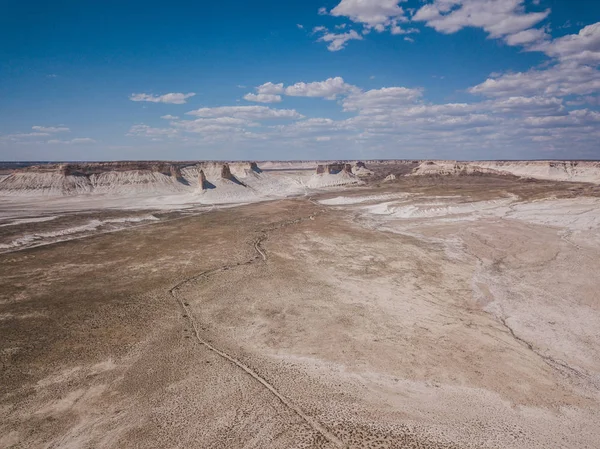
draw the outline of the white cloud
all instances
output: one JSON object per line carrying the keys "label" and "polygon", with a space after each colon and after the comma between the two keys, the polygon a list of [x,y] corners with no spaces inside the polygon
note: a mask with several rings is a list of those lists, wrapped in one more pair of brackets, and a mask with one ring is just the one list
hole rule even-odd
{"label": "white cloud", "polygon": [[490,109],[499,112],[504,112],[508,113],[513,112],[523,114],[531,114],[544,116],[551,115],[561,115],[566,114],[562,99],[554,97],[535,96],[531,97],[511,97],[504,99],[498,99],[488,103]]}
{"label": "white cloud", "polygon": [[320,7],[318,10],[318,14],[321,15],[327,15],[327,13],[328,13],[326,8],[324,7]]}
{"label": "white cloud", "polygon": [[412,18],[415,21],[422,21],[439,32],[447,34],[452,34],[466,27],[482,28],[493,38],[504,38],[509,45],[522,45],[521,42],[532,43],[533,37],[544,38],[545,33],[531,31],[525,34],[521,34],[517,37],[510,37],[528,30],[546,18],[551,10],[546,10],[542,12],[526,12],[524,6],[524,0],[436,0],[421,7]]}
{"label": "white cloud", "polygon": [[90,138],[73,138],[75,139],[71,139],[70,142],[72,144],[79,144],[96,143],[96,141],[94,139]]}
{"label": "white cloud", "polygon": [[281,95],[284,91],[283,83],[275,84],[271,82],[268,82],[256,87],[257,94],[251,93],[246,94],[243,98],[248,101],[263,103],[277,103],[282,101]]}
{"label": "white cloud", "polygon": [[279,95],[269,94],[259,94],[247,93],[243,98],[248,101],[263,103],[274,103],[281,102],[283,98]]}
{"label": "white cloud", "polygon": [[172,128],[157,128],[142,124],[132,126],[126,136],[138,136],[158,138],[159,137],[173,137],[177,135],[178,131]]}
{"label": "white cloud", "polygon": [[66,127],[52,127],[36,126],[32,126],[32,130],[39,132],[46,133],[53,133],[70,132],[70,129]]}
{"label": "white cloud", "polygon": [[153,95],[151,94],[140,93],[136,94],[133,94],[128,98],[132,101],[136,101],[137,102],[141,101],[159,103],[180,104],[184,104],[188,98],[190,98],[196,95],[195,93],[170,93],[158,96]]}
{"label": "white cloud", "polygon": [[409,34],[418,33],[421,31],[418,29],[414,28],[404,29],[397,25],[393,25],[391,28],[391,34],[394,35],[402,35]]}
{"label": "white cloud", "polygon": [[562,61],[570,61],[585,64],[595,65],[600,64],[600,22],[584,27],[578,34],[574,34],[555,39],[550,42],[541,43],[533,48],[533,50],[543,51],[548,55],[559,59]]}
{"label": "white cloud", "polygon": [[[368,34],[373,30],[381,33],[388,29],[393,35],[408,34],[419,32],[417,28],[404,29],[400,27],[399,23],[408,22],[404,10],[398,4],[407,0],[341,0],[339,4],[330,11],[330,15],[338,17],[345,17],[357,24],[362,25],[362,35]],[[327,47],[331,52],[342,50],[350,40],[364,40],[363,36],[355,30],[350,30],[344,33],[338,33],[330,31],[325,26],[318,26],[313,29],[313,33],[323,33],[317,41],[329,43]],[[335,26],[336,30],[346,29],[347,24],[343,23]],[[326,8],[321,8],[318,13],[327,14]]]}
{"label": "white cloud", "polygon": [[388,88],[375,89],[364,92],[357,92],[352,94],[343,100],[342,104],[345,111],[354,111],[358,110],[365,111],[377,111],[383,108],[396,107],[396,106],[410,104],[422,96],[422,89],[413,89],[402,87],[386,87]]}
{"label": "white cloud", "polygon": [[319,136],[314,139],[319,142],[324,142],[329,141],[331,140],[331,136]]}
{"label": "white cloud", "polygon": [[527,45],[546,40],[549,36],[544,29],[538,29],[532,28],[513,34],[506,36],[505,40],[508,45],[515,46],[522,46]]}
{"label": "white cloud", "polygon": [[49,136],[52,134],[45,132],[32,132],[30,133],[17,133],[8,135],[8,137],[18,139],[22,138],[37,137],[45,136]]}
{"label": "white cloud", "polygon": [[96,140],[89,138],[85,137],[87,138],[75,138],[68,140],[64,140],[52,139],[47,141],[48,144],[61,144],[65,145],[76,144],[91,144],[96,143]]}
{"label": "white cloud", "polygon": [[333,52],[338,51],[346,47],[347,42],[351,40],[363,40],[363,37],[354,30],[349,31],[344,33],[335,34],[337,33],[326,32],[316,41],[320,42],[324,42],[328,43],[327,49]]}
{"label": "white cloud", "polygon": [[300,29],[304,29],[304,26],[301,24],[296,24],[297,28]]}
{"label": "white cloud", "polygon": [[289,86],[285,89],[285,94],[289,96],[314,97],[320,97],[332,100],[336,98],[339,95],[355,92],[359,90],[356,86],[351,85],[345,82],[342,77],[337,77],[333,78],[329,78],[324,81],[306,83],[302,82]]}
{"label": "white cloud", "polygon": [[175,120],[179,118],[178,116],[174,116],[169,114],[159,117],[166,120]]}
{"label": "white cloud", "polygon": [[228,117],[240,118],[250,120],[273,119],[298,119],[304,117],[293,109],[276,109],[263,106],[222,106],[224,107],[202,108],[188,112],[187,114],[205,118]]}
{"label": "white cloud", "polygon": [[282,83],[275,84],[271,82],[267,82],[257,87],[256,88],[258,94],[268,94],[270,95],[275,94],[280,94],[284,92],[284,88]]}
{"label": "white cloud", "polygon": [[373,28],[380,32],[390,26],[396,25],[398,21],[406,21],[404,10],[397,4],[406,0],[341,0],[341,2],[329,12],[332,16],[345,17],[349,18],[353,22],[362,24],[368,29]]}
{"label": "white cloud", "polygon": [[234,132],[238,133],[244,131],[246,127],[257,127],[261,124],[244,118],[228,117],[217,117],[213,118],[201,118],[193,120],[184,120],[174,123],[174,126],[187,132],[196,133],[201,133],[205,134],[210,133],[225,134]]}
{"label": "white cloud", "polygon": [[505,97],[542,95],[559,97],[570,95],[587,95],[600,91],[600,72],[593,67],[580,65],[577,63],[571,62],[557,64],[546,69],[533,69],[526,72],[509,73],[489,78],[484,82],[469,89],[469,92],[494,97]]}
{"label": "white cloud", "polygon": [[526,125],[538,128],[577,127],[583,127],[596,124],[600,124],[600,113],[595,111],[591,111],[587,109],[581,110],[574,110],[565,115],[540,117],[535,116],[526,118],[525,121]]}

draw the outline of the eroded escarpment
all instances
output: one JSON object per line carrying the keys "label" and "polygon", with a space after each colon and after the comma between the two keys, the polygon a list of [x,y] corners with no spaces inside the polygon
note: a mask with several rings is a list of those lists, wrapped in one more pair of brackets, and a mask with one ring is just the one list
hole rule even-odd
{"label": "eroded escarpment", "polygon": [[255,162],[243,162],[230,164],[222,162],[183,163],[171,162],[152,162],[135,161],[127,162],[75,163],[37,165],[15,169],[0,182],[0,195],[21,195],[66,196],[82,194],[107,193],[123,194],[132,193],[167,193],[190,192],[197,190],[206,190],[208,183],[221,180],[227,180],[243,186],[238,176],[247,172],[260,173],[261,171]]}

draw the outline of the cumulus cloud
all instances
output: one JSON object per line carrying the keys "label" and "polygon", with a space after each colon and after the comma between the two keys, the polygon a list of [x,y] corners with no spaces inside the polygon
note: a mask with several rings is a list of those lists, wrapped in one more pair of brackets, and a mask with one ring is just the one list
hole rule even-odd
{"label": "cumulus cloud", "polygon": [[359,90],[357,87],[346,83],[342,77],[335,77],[333,78],[329,78],[323,81],[313,82],[307,83],[303,82],[299,82],[287,87],[285,90],[285,94],[289,96],[312,97],[319,97],[331,100],[334,100],[339,95],[355,92]]}
{"label": "cumulus cloud", "polygon": [[494,97],[528,96],[541,95],[561,97],[571,95],[585,95],[592,94],[600,90],[600,72],[594,67],[578,65],[580,64],[571,62],[557,64],[546,69],[533,69],[526,72],[508,73],[489,78],[482,83],[469,89],[470,93]]}
{"label": "cumulus cloud", "polygon": [[179,118],[178,116],[174,116],[174,115],[167,114],[160,117],[161,118],[167,120],[175,120]]}
{"label": "cumulus cloud", "polygon": [[280,95],[284,91],[283,83],[275,84],[271,82],[268,82],[256,87],[256,94],[250,93],[246,94],[243,98],[248,101],[264,103],[275,103],[283,101]]}
{"label": "cumulus cloud", "polygon": [[539,117],[535,116],[529,117],[525,119],[525,124],[531,126],[538,128],[579,127],[584,127],[592,125],[596,125],[600,123],[600,113],[586,109],[574,110],[565,115]]}
{"label": "cumulus cloud", "polygon": [[284,92],[284,88],[282,83],[275,84],[271,82],[267,82],[257,87],[256,89],[259,94],[280,94]]}
{"label": "cumulus cloud", "polygon": [[224,106],[222,107],[202,108],[188,112],[187,114],[206,118],[227,117],[240,118],[250,120],[273,119],[298,119],[304,117],[299,113],[292,109],[277,109],[264,106]]}
{"label": "cumulus cloud", "polygon": [[419,33],[420,31],[419,29],[413,28],[404,29],[397,25],[393,25],[390,30],[392,35],[404,35],[408,34]]}
{"label": "cumulus cloud", "polygon": [[367,111],[375,111],[392,106],[404,105],[412,103],[422,95],[422,89],[418,88],[414,89],[402,87],[386,87],[388,88],[374,89],[364,92],[357,92],[349,96],[343,100],[342,104],[345,111],[354,111],[358,110]]}
{"label": "cumulus cloud", "polygon": [[132,101],[141,102],[139,101],[158,103],[181,104],[185,104],[188,98],[190,98],[196,95],[195,93],[170,93],[162,95],[156,96],[151,94],[141,93],[133,94],[128,98]]}
{"label": "cumulus cloud", "polygon": [[322,81],[308,82],[299,82],[285,87],[283,83],[276,83],[268,82],[256,87],[257,94],[250,93],[245,95],[244,100],[266,103],[280,102],[282,100],[281,93],[288,96],[307,97],[317,97],[332,100],[338,96],[360,91],[357,87],[350,84],[346,83],[342,77],[333,77]]}
{"label": "cumulus cloud", "polygon": [[522,31],[517,33],[506,36],[505,39],[506,43],[512,46],[523,46],[531,44],[538,42],[545,41],[549,37],[544,29],[537,29],[534,28]]}
{"label": "cumulus cloud", "polygon": [[[326,31],[324,33],[321,37],[318,38],[317,42],[324,42],[328,44],[327,46],[328,50],[333,52],[338,51],[346,47],[347,42],[351,40],[363,40],[363,37],[354,30],[349,31],[344,33],[337,33]],[[322,30],[316,30],[319,31],[324,31]]]}
{"label": "cumulus cloud", "polygon": [[43,133],[53,133],[70,132],[70,129],[67,127],[54,127],[36,126],[32,126],[32,130]]}
{"label": "cumulus cloud", "polygon": [[283,98],[279,95],[271,94],[260,94],[247,93],[243,98],[248,101],[263,103],[274,103],[281,102]]}
{"label": "cumulus cloud", "polygon": [[550,10],[539,12],[525,12],[525,0],[435,0],[423,6],[413,16],[413,21],[420,21],[433,28],[440,33],[451,34],[467,27],[481,28],[488,33],[491,38],[504,38],[509,45],[520,45],[532,43],[534,37],[541,39],[546,37],[545,33],[540,31],[531,31],[521,34],[543,21],[549,14]]}
{"label": "cumulus cloud", "polygon": [[490,110],[498,112],[513,112],[521,114],[529,114],[545,116],[548,115],[561,115],[566,114],[562,99],[554,97],[535,96],[531,97],[511,97],[503,99],[498,99],[486,104]]}
{"label": "cumulus cloud", "polygon": [[404,10],[397,4],[406,0],[343,0],[329,12],[332,16],[343,17],[347,17],[352,21],[363,25],[368,29],[372,28],[381,32],[387,27],[395,25],[400,21],[407,21]]}
{"label": "cumulus cloud", "polygon": [[562,61],[576,62],[583,64],[595,65],[600,64],[600,22],[582,28],[578,34],[574,34],[555,39],[549,42],[544,42],[537,45],[532,49],[545,52],[549,56],[557,58]]}

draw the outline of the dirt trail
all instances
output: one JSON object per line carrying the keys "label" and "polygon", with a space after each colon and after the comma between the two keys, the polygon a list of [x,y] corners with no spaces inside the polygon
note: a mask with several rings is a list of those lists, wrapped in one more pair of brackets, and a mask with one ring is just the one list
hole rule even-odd
{"label": "dirt trail", "polygon": [[264,387],[284,405],[301,418],[315,431],[320,434],[329,442],[339,449],[347,447],[341,440],[315,419],[308,415],[300,408],[294,404],[281,393],[271,384],[250,367],[235,357],[216,347],[201,336],[197,322],[192,311],[178,293],[181,288],[188,283],[208,278],[217,273],[238,267],[252,264],[261,259],[266,263],[267,255],[261,243],[268,239],[268,233],[278,229],[296,224],[309,219],[313,221],[315,214],[309,216],[277,223],[260,231],[261,235],[255,239],[252,244],[257,254],[246,262],[228,264],[217,268],[205,271],[197,275],[184,279],[169,290],[170,295],[177,301],[183,310],[194,331],[195,337],[199,343],[241,369]]}

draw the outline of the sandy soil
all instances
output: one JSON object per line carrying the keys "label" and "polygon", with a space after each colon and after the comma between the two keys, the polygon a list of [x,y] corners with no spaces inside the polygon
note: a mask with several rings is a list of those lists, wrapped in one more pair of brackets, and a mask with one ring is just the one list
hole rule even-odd
{"label": "sandy soil", "polygon": [[600,437],[600,280],[600,196],[595,186],[487,177],[425,177],[350,188],[305,197],[190,213],[147,210],[69,212],[56,210],[41,216],[9,216],[0,223],[0,237],[5,241],[88,225],[92,219],[104,223],[76,238],[28,248],[6,248],[0,259],[0,447],[39,448],[123,447],[290,448],[596,448]]}

